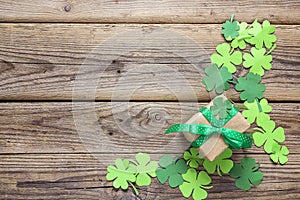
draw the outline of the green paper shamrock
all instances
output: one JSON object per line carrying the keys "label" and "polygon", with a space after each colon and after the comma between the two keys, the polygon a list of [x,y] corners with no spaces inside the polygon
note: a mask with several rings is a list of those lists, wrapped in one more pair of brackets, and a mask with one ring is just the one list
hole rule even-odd
{"label": "green paper shamrock", "polygon": [[230,47],[230,45],[226,43],[224,43],[217,46],[216,51],[220,54],[214,54],[210,57],[212,63],[215,63],[219,66],[217,67],[225,66],[227,67],[229,72],[232,73],[236,72],[236,68],[235,65],[240,65],[242,62],[242,53],[239,51],[234,51],[232,54]]}
{"label": "green paper shamrock", "polygon": [[233,22],[228,20],[222,24],[222,29],[223,27],[222,33],[224,36],[226,40],[231,41],[231,40],[236,38],[239,34],[240,26],[239,28],[238,22],[234,21]]}
{"label": "green paper shamrock", "polygon": [[206,186],[211,183],[211,179],[207,173],[201,170],[197,177],[197,173],[195,169],[191,168],[187,171],[187,173],[182,175],[182,176],[185,181],[182,185],[179,186],[179,188],[182,194],[185,198],[189,198],[192,194],[193,199],[196,200],[201,200],[206,198],[207,197],[207,193],[205,189],[209,189],[213,187],[211,186]]}
{"label": "green paper shamrock", "polygon": [[232,150],[229,148],[227,148],[223,153],[218,156],[215,160],[211,161],[208,160],[204,160],[203,166],[209,174],[213,174],[216,170],[219,176],[222,176],[220,169],[224,174],[228,174],[231,169],[232,169],[233,165],[233,161],[229,159],[232,155]]}
{"label": "green paper shamrock", "polygon": [[243,77],[238,78],[238,82],[235,87],[236,90],[238,91],[242,91],[240,95],[241,100],[244,100],[250,102],[248,103],[252,103],[256,98],[261,99],[266,88],[267,87],[263,84],[259,84],[260,80],[261,82],[261,77],[250,72],[249,72],[246,77],[247,78]]}
{"label": "green paper shamrock", "polygon": [[138,195],[138,193],[136,189],[132,183],[136,181],[136,167],[129,162],[130,161],[126,159],[122,160],[119,158],[118,157],[115,161],[115,166],[110,165],[110,166],[107,167],[108,174],[107,172],[106,179],[109,181],[113,181],[113,187],[116,188],[120,188],[120,187],[124,190],[126,190],[128,188],[128,184],[130,184],[133,188],[137,195]]}
{"label": "green paper shamrock", "polygon": [[266,51],[264,48],[258,50],[254,47],[252,47],[251,50],[251,54],[245,53],[243,57],[245,61],[243,62],[243,66],[246,68],[250,68],[250,72],[263,76],[264,74],[264,70],[270,70],[272,66],[271,64],[272,58],[272,56],[270,55],[265,55]]}
{"label": "green paper shamrock", "polygon": [[246,118],[248,122],[252,124],[255,120],[256,119],[263,117],[268,113],[272,111],[272,108],[269,104],[268,106],[268,102],[266,99],[262,99],[259,103],[257,99],[252,103],[250,103],[246,101],[245,100],[244,104],[247,109],[242,112],[242,115]]}
{"label": "green paper shamrock", "polygon": [[248,24],[245,22],[243,22],[239,24],[240,30],[237,32],[239,32],[239,36],[238,36],[233,40],[231,44],[232,48],[236,48],[238,47],[242,50],[246,48],[246,40],[252,37],[248,32]]}
{"label": "green paper shamrock", "polygon": [[197,149],[195,148],[190,148],[189,151],[185,151],[184,154],[184,158],[187,162],[188,165],[192,168],[198,168],[200,163],[202,165],[203,161],[204,160],[199,157],[199,153]]}
{"label": "green paper shamrock", "polygon": [[277,143],[278,142],[283,142],[285,141],[285,137],[284,130],[282,127],[279,127],[275,129],[275,123],[274,121],[269,119],[269,117],[265,117],[261,118],[258,118],[257,121],[257,125],[261,127],[263,129],[258,128],[254,128],[254,129],[260,131],[258,132],[254,132],[253,135],[254,144],[259,147],[260,147],[263,145],[264,145],[264,149],[267,153],[271,153],[272,151],[273,145]]}
{"label": "green paper shamrock", "polygon": [[261,24],[258,22],[258,18],[257,20],[256,18],[250,26],[248,30],[248,33],[254,36],[258,35],[262,30]]}
{"label": "green paper shamrock", "polygon": [[213,100],[213,104],[210,108],[211,111],[214,116],[219,116],[219,119],[225,119],[227,116],[227,114],[232,107],[232,103],[228,100],[223,101],[223,99],[222,97],[218,97]]}
{"label": "green paper shamrock", "polygon": [[219,70],[216,64],[212,64],[211,66],[206,68],[205,71],[205,72],[207,76],[202,78],[202,83],[206,85],[206,90],[209,92],[215,89],[216,93],[219,94],[223,93],[224,91],[229,89],[230,87],[228,81],[232,79],[232,74],[227,71],[229,70],[225,67],[223,67],[220,69]]}
{"label": "green paper shamrock", "polygon": [[287,156],[289,153],[289,151],[287,147],[286,146],[282,146],[282,148],[279,144],[275,143],[272,148],[272,154],[270,156],[271,160],[275,163],[279,163],[278,162],[283,165],[284,164],[288,162],[288,158]]}
{"label": "green paper shamrock", "polygon": [[151,184],[151,177],[156,177],[156,173],[155,172],[158,167],[158,163],[154,161],[151,161],[150,163],[150,158],[149,154],[142,153],[138,153],[136,156],[137,166],[137,171],[136,184],[139,186],[147,186]]}
{"label": "green paper shamrock", "polygon": [[181,175],[182,174],[186,173],[188,168],[185,161],[181,159],[180,160],[176,159],[175,158],[174,162],[171,155],[164,155],[159,161],[159,165],[162,167],[160,169],[159,167],[156,171],[157,178],[160,183],[163,184],[168,180],[168,182],[170,187],[174,188],[182,184],[183,183],[183,179]]}
{"label": "green paper shamrock", "polygon": [[241,160],[241,164],[234,163],[234,165],[230,172],[230,177],[238,179],[235,181],[236,187],[237,187],[243,190],[248,190],[251,188],[251,184],[255,185],[253,186],[258,186],[261,182],[263,178],[263,173],[259,171],[256,171],[259,169],[260,165],[261,164],[256,165],[256,161],[254,159],[245,157]]}
{"label": "green paper shamrock", "polygon": [[276,42],[276,37],[273,33],[275,32],[275,26],[269,24],[271,23],[267,20],[266,20],[262,23],[262,27],[260,32],[259,29],[259,27],[256,23],[255,26],[256,26],[255,31],[251,30],[248,30],[256,35],[253,36],[253,37],[248,40],[249,43],[253,45],[255,45],[256,49],[260,49],[264,46],[263,45],[267,48],[271,48],[273,43]]}

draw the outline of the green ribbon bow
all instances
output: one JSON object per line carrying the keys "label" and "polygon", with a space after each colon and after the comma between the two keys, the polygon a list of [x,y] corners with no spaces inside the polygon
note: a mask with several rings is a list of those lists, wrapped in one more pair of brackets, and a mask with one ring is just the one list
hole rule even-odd
{"label": "green ribbon bow", "polygon": [[233,106],[231,110],[228,113],[227,118],[220,120],[216,119],[209,109],[205,107],[200,110],[201,114],[209,121],[212,126],[201,124],[176,124],[169,127],[165,134],[176,132],[188,132],[194,134],[201,135],[194,141],[193,141],[191,145],[196,148],[200,147],[204,143],[209,139],[211,135],[216,134],[221,134],[223,137],[226,144],[232,148],[238,149],[243,148],[250,148],[252,145],[252,139],[248,136],[244,134],[234,130],[226,128],[222,128],[230,119],[238,113],[237,108]]}

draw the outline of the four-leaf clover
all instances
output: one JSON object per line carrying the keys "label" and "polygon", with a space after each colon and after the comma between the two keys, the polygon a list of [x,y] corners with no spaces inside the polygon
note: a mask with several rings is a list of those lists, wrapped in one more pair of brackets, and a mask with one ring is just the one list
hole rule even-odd
{"label": "four-leaf clover", "polygon": [[275,163],[279,163],[278,162],[283,165],[284,164],[288,161],[288,157],[287,156],[289,153],[289,151],[287,147],[286,146],[282,146],[282,147],[278,144],[277,143],[273,145],[272,150],[272,154],[270,156],[271,160]]}
{"label": "four-leaf clover", "polygon": [[222,66],[226,66],[227,67],[229,72],[232,73],[236,72],[236,68],[235,65],[240,65],[242,62],[242,53],[239,51],[234,51],[232,54],[230,47],[230,45],[226,43],[224,43],[217,46],[216,51],[220,54],[214,54],[209,58],[211,58],[211,62],[216,64],[220,67]]}
{"label": "four-leaf clover", "polygon": [[261,76],[253,74],[254,73],[249,72],[246,77],[242,77],[238,78],[238,82],[235,87],[236,90],[238,91],[242,91],[240,95],[241,100],[245,100],[249,102],[250,103],[252,103],[256,98],[261,99],[266,88],[267,87],[263,84],[259,84],[259,83],[261,80]]}
{"label": "four-leaf clover", "polygon": [[268,118],[258,118],[257,121],[257,125],[261,127],[263,129],[257,128],[254,129],[258,131],[259,132],[254,132],[253,135],[254,144],[259,147],[260,147],[263,145],[264,145],[264,149],[267,153],[271,153],[272,151],[273,145],[277,143],[278,142],[283,142],[285,141],[285,137],[284,130],[282,127],[279,127],[275,129],[275,122],[271,120],[265,120]]}
{"label": "four-leaf clover", "polygon": [[234,21],[230,21],[228,20],[222,24],[222,29],[223,27],[222,34],[224,35],[225,39],[230,41],[238,36],[239,34],[240,26],[239,28],[238,22]]}
{"label": "four-leaf clover", "polygon": [[204,161],[203,166],[209,174],[213,174],[216,170],[219,176],[222,176],[221,171],[225,174],[229,173],[229,172],[233,166],[233,161],[229,159],[232,155],[232,150],[229,148],[228,148],[214,160],[213,161],[205,160]]}
{"label": "four-leaf clover", "polygon": [[232,107],[232,103],[228,100],[223,101],[223,99],[222,97],[218,97],[213,100],[213,104],[210,108],[211,111],[214,116],[219,116],[219,119],[225,119],[227,116],[227,114]]}
{"label": "four-leaf clover", "polygon": [[230,176],[237,179],[235,182],[236,186],[241,189],[244,190],[249,190],[251,187],[251,183],[255,186],[259,185],[261,182],[263,178],[263,173],[259,171],[256,171],[259,169],[260,165],[261,164],[256,165],[256,161],[254,159],[250,158],[245,158],[245,157],[241,160],[241,164],[234,163],[234,165],[230,172]]}
{"label": "four-leaf clover", "polygon": [[202,82],[203,83],[206,85],[206,90],[210,92],[211,91],[214,89],[215,89],[216,93],[219,94],[223,93],[224,91],[229,89],[230,87],[228,81],[232,79],[232,74],[227,71],[229,70],[225,67],[223,67],[220,69],[219,70],[216,64],[213,64],[209,67],[208,67],[205,69],[206,77],[203,77]]}
{"label": "four-leaf clover", "polygon": [[263,117],[268,113],[272,111],[272,108],[269,104],[268,106],[268,102],[266,99],[262,99],[259,103],[258,100],[257,100],[252,103],[245,101],[244,104],[247,109],[242,112],[242,115],[246,118],[249,123],[253,123],[255,120],[256,119]]}
{"label": "four-leaf clover", "polygon": [[264,74],[264,70],[270,70],[272,66],[271,64],[272,58],[272,56],[270,55],[265,55],[266,51],[264,48],[260,49],[259,50],[254,47],[252,47],[251,50],[251,54],[247,53],[245,53],[243,57],[245,61],[243,62],[243,66],[246,68],[250,68],[250,72],[263,76]]}
{"label": "four-leaf clover", "polygon": [[136,160],[138,164],[137,163],[136,169],[137,175],[136,180],[136,184],[139,186],[146,186],[150,185],[151,181],[151,177],[156,177],[156,173],[155,172],[158,167],[158,163],[154,161],[151,161],[150,163],[150,157],[148,154],[142,153],[138,153],[136,156]]}
{"label": "four-leaf clover", "polygon": [[163,184],[168,181],[170,187],[174,188],[182,184],[183,182],[182,174],[186,173],[188,168],[185,161],[181,159],[175,159],[173,162],[172,156],[168,154],[169,155],[164,155],[159,161],[159,166],[160,164],[161,168],[158,168],[156,171],[157,178],[160,183]]}
{"label": "four-leaf clover", "polygon": [[198,168],[200,163],[201,165],[203,162],[203,158],[202,160],[199,156],[199,151],[195,148],[190,148],[189,151],[185,151],[184,154],[184,159],[186,160],[188,165],[192,168]]}
{"label": "four-leaf clover", "polygon": [[193,199],[196,200],[201,200],[206,198],[207,197],[207,193],[205,189],[209,189],[213,187],[211,186],[206,186],[211,183],[211,179],[206,172],[202,171],[201,170],[197,177],[197,173],[195,169],[191,168],[187,171],[187,173],[182,175],[182,176],[185,181],[182,185],[179,186],[179,188],[182,194],[185,198],[189,198],[192,194]]}
{"label": "four-leaf clover", "polygon": [[262,23],[262,27],[260,31],[259,29],[260,29],[258,25],[254,32],[254,37],[253,37],[248,40],[250,44],[254,44],[257,49],[261,49],[263,46],[263,45],[267,48],[271,48],[273,43],[276,42],[276,37],[273,33],[275,32],[275,26],[269,24],[271,23],[267,20],[266,20]]}

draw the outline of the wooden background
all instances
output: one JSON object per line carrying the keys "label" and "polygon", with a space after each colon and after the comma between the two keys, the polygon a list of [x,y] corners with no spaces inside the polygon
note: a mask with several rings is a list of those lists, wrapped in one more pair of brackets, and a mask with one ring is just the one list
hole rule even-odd
{"label": "wooden background", "polygon": [[[289,162],[283,166],[273,164],[261,148],[254,147],[250,150],[238,151],[234,156],[235,161],[247,154],[262,163],[261,170],[266,174],[261,185],[246,192],[236,189],[232,179],[227,176],[221,177],[213,176],[214,188],[209,191],[209,199],[300,199],[300,150],[298,146],[300,137],[299,114],[300,89],[299,84],[300,2],[296,0],[280,1],[275,0],[259,1],[232,1],[156,0],[152,1],[140,0],[31,0],[9,1],[0,1],[0,147],[0,199],[81,199],[85,200],[108,199],[184,199],[179,190],[160,185],[155,179],[150,187],[139,187],[140,197],[135,197],[131,188],[126,192],[114,190],[110,182],[105,181],[106,166],[102,162],[113,162],[112,158],[116,155],[123,157],[134,157],[134,151],[122,152],[101,151],[89,152],[77,133],[72,114],[72,93],[77,72],[87,55],[96,47],[108,38],[127,29],[150,29],[155,30],[161,27],[179,32],[193,39],[210,54],[214,52],[215,46],[223,41],[220,34],[221,24],[235,12],[237,20],[250,22],[255,18],[268,19],[276,26],[277,44],[278,48],[273,52],[273,69],[262,78],[267,87],[265,94],[273,108],[271,116],[277,124],[285,128],[286,144],[290,151]],[[182,73],[196,92],[199,108],[211,100],[200,82],[199,74],[178,57],[154,50],[149,52],[135,52],[129,55],[123,55],[113,62],[104,75],[104,83],[97,88],[95,108],[98,120],[103,126],[104,132],[113,142],[134,145],[135,151],[150,152],[154,159],[162,155],[151,150],[169,142],[173,136],[160,137],[163,131],[135,144],[132,143],[132,138],[116,128],[117,124],[111,112],[112,106],[118,106],[118,103],[110,103],[112,92],[122,74],[140,64],[155,64],[174,67]],[[187,93],[184,104],[180,106],[175,96],[166,89],[153,84],[139,90],[132,95],[128,110],[119,111],[134,113],[136,124],[146,131],[151,127],[156,126],[166,128],[171,124],[179,122],[184,109],[183,119],[188,119],[195,112],[193,95]],[[228,92],[228,97],[236,101],[238,96],[235,92]],[[85,104],[85,96],[76,98]],[[120,105],[124,99],[119,95]],[[181,86],[174,82],[174,88]],[[153,107],[161,108],[152,112]],[[95,159],[95,155],[103,160]]]}

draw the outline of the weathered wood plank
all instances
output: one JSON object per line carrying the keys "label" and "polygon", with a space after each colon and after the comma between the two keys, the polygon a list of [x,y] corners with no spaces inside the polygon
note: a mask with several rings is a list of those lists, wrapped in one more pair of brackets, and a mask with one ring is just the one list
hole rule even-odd
{"label": "weathered wood plank", "polygon": [[[112,151],[116,153],[137,152],[181,152],[189,146],[185,139],[172,134],[163,136],[163,132],[172,124],[184,122],[188,119],[201,107],[206,103],[171,103],[143,102],[139,103],[135,102],[128,103],[116,102],[96,102],[93,110],[93,104],[85,102],[81,102],[75,103],[72,109],[72,103],[66,102],[51,103],[0,103],[0,126],[0,153],[83,153],[88,151],[102,153],[108,153]],[[298,145],[300,136],[299,132],[300,128],[299,109],[299,103],[272,103],[273,109],[271,114],[271,118],[276,121],[277,126],[285,127],[286,139],[285,143],[292,153],[300,153]],[[249,152],[263,153],[263,148],[253,148]],[[102,127],[103,132],[100,132],[99,123]],[[168,144],[172,141],[174,142],[173,146]]]}
{"label": "weathered wood plank", "polygon": [[[113,92],[122,78],[128,78],[121,85],[136,86],[142,86],[131,95],[131,100],[178,100],[171,90],[177,94],[184,89],[183,82],[187,81],[192,90],[187,90],[182,98],[186,100],[193,100],[197,99],[201,101],[210,99],[199,79],[203,76],[203,69],[208,66],[209,55],[213,53],[216,45],[224,42],[220,33],[221,25],[137,25],[131,24],[127,25],[117,24],[104,25],[94,24],[3,24],[0,28],[1,39],[0,52],[0,99],[5,100],[71,100],[76,78],[85,73],[88,77],[95,74],[95,67],[84,65],[85,72],[78,72],[86,57],[94,54],[90,52],[111,36],[120,33],[124,30],[136,31],[141,30],[146,36],[150,33],[163,29],[187,36],[193,40],[198,46],[183,51],[184,55],[199,51],[198,47],[203,49],[200,57],[189,58],[195,61],[200,72],[190,62],[171,52],[165,51],[159,47],[140,49],[126,53],[126,49],[138,47],[134,35],[129,35],[127,47],[123,47],[117,40],[114,48],[106,44],[103,51],[95,56],[101,60],[116,58],[102,75],[96,90],[96,100],[111,100]],[[278,101],[300,101],[299,74],[299,45],[300,39],[299,26],[286,26],[278,25],[276,31],[278,47],[272,54],[274,58],[272,71],[267,72],[262,81],[266,83],[267,89],[265,96],[271,100]],[[157,77],[174,77],[172,73],[177,73],[183,77],[172,79],[171,89],[154,84]],[[132,92],[130,87],[123,87],[121,94],[127,94]],[[183,48],[186,40],[174,40],[178,46]],[[229,91],[228,96],[237,101],[238,94]],[[84,92],[75,98],[82,99],[88,99]],[[124,100],[124,95],[116,95],[113,99]],[[168,83],[167,78],[160,78],[163,84]],[[87,83],[82,90],[86,90],[91,86]],[[161,70],[157,73],[157,68],[167,70]]]}
{"label": "weathered wood plank", "polygon": [[[141,198],[135,198],[132,190],[130,189],[126,192],[112,190],[112,183],[105,180],[106,169],[107,163],[113,163],[113,158],[106,155],[100,154],[101,159],[98,160],[89,154],[23,154],[17,155],[1,155],[1,173],[0,175],[2,186],[0,190],[1,197],[5,199],[22,199],[25,194],[27,199],[55,199],[58,197],[61,199],[117,199],[121,198],[132,199],[182,199],[179,189],[171,189],[167,186],[161,186],[156,179],[149,187],[139,187]],[[273,165],[266,155],[254,154],[248,154],[246,155],[254,158],[261,163],[261,170],[264,174],[264,179],[261,185],[246,192],[239,190],[234,186],[234,180],[227,176],[220,177],[216,175],[212,176],[214,188],[209,191],[209,199],[221,199],[225,198],[236,199],[244,199],[245,195],[254,199],[267,199],[271,197],[275,199],[297,199],[300,197],[299,192],[299,187],[300,171],[299,164],[300,154],[290,154],[289,161],[285,166]],[[239,154],[233,154],[233,160],[238,161],[245,155]],[[120,157],[133,158],[133,154],[119,155]],[[151,155],[154,160],[163,155]]]}
{"label": "weathered wood plank", "polygon": [[255,1],[251,0],[247,1],[207,1],[201,0],[197,1],[189,0],[182,1],[170,0],[156,0],[152,1],[140,0],[113,0],[109,1],[99,0],[91,0],[87,2],[82,0],[73,1],[57,0],[56,1],[50,0],[43,1],[35,0],[24,0],[20,1],[1,1],[0,6],[0,21],[5,22],[97,22],[101,22],[150,23],[220,23],[229,18],[232,13],[236,14],[238,20],[248,21],[257,18],[266,18],[270,20],[274,23],[279,23],[288,24],[299,23],[300,19],[299,10],[300,12],[300,5],[298,1],[289,0],[287,1],[272,0],[262,1]]}

